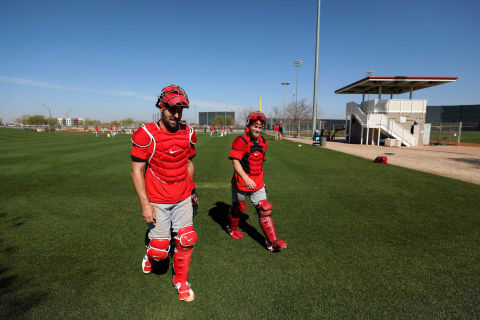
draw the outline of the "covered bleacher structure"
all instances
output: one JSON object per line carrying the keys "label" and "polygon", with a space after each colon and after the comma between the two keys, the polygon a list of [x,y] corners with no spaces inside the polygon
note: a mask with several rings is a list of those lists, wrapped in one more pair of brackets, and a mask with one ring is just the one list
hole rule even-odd
{"label": "covered bleacher structure", "polygon": [[[456,81],[458,77],[431,77],[409,76],[375,76],[371,75],[335,91],[336,94],[362,94],[362,103],[350,102],[346,103],[346,126],[348,130],[348,143],[373,144],[379,145],[381,141],[387,141],[395,145],[412,146],[424,144],[428,144],[430,131],[429,126],[425,123],[427,107],[427,99],[413,99],[413,92],[430,87]],[[409,99],[394,99],[394,95],[404,94],[409,92]],[[365,101],[365,94],[378,95],[377,99]],[[390,99],[382,99],[382,95],[390,95]]]}

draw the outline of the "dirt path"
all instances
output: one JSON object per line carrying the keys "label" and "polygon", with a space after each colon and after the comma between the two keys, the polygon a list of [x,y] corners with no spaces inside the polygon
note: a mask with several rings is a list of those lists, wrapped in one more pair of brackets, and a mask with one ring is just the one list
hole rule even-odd
{"label": "dirt path", "polygon": [[[328,141],[325,148],[350,154],[372,160],[379,156],[387,156],[389,164],[396,165],[416,170],[427,172],[473,183],[480,184],[480,147],[452,146],[435,146],[399,147],[369,146],[339,142],[332,142]],[[290,140],[307,144],[311,144],[311,139],[303,139],[291,138]]]}

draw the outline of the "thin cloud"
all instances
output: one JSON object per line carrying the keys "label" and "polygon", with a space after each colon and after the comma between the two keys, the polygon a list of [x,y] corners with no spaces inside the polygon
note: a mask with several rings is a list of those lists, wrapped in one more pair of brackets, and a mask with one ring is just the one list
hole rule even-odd
{"label": "thin cloud", "polygon": [[[109,90],[95,89],[61,85],[49,82],[39,81],[23,78],[19,78],[0,75],[0,82],[10,83],[14,84],[52,89],[72,91],[83,92],[100,93],[128,97],[149,101],[153,103],[156,99],[156,95],[143,95],[137,92],[133,91]],[[239,111],[245,108],[245,106],[227,104],[219,102],[196,100],[198,101],[190,101],[190,108],[193,112],[196,105],[196,112],[231,111]]]}
{"label": "thin cloud", "polygon": [[243,106],[235,105],[230,105],[222,103],[209,101],[191,101],[190,103],[190,107],[196,106],[198,107],[198,111],[206,112],[223,111],[239,111],[239,110],[244,108]]}
{"label": "thin cloud", "polygon": [[104,90],[94,89],[60,85],[48,82],[36,81],[30,79],[22,78],[11,77],[0,75],[0,82],[12,83],[14,84],[23,85],[53,89],[84,92],[103,93],[119,96],[126,96],[139,99],[152,101],[156,96],[151,96],[143,95],[133,91]]}

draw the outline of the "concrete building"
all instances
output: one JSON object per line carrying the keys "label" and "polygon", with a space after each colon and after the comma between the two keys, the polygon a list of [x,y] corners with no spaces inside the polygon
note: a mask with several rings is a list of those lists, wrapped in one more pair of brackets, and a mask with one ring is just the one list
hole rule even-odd
{"label": "concrete building", "polygon": [[[458,77],[423,77],[401,76],[369,76],[335,91],[338,94],[362,94],[362,103],[350,102],[346,103],[346,119],[345,124],[348,129],[348,143],[375,144],[379,145],[381,140],[387,145],[410,146],[428,144],[430,135],[430,125],[425,123],[427,106],[427,100],[421,99],[413,100],[413,91],[450,82],[456,81]],[[397,94],[410,93],[409,99],[393,99],[393,94]],[[377,99],[365,101],[365,94],[379,95]],[[382,94],[389,94],[391,99],[382,99]]]}
{"label": "concrete building", "polygon": [[85,122],[85,118],[81,117],[79,118],[57,118],[57,124],[58,124],[62,127],[75,127],[81,125],[83,125]]}
{"label": "concrete building", "polygon": [[235,125],[235,112],[229,111],[218,111],[216,112],[199,112],[199,124],[200,126],[207,125],[211,125],[213,121],[214,121],[216,117],[220,117],[222,118],[224,123],[226,123],[227,118],[231,118],[231,125]]}

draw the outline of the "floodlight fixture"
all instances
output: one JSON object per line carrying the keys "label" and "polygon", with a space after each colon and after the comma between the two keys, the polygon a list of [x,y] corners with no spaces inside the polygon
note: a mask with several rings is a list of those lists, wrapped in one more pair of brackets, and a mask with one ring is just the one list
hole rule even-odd
{"label": "floodlight fixture", "polygon": [[297,59],[293,61],[293,63],[296,68],[296,93],[295,91],[296,102],[295,107],[298,108],[298,68],[302,66],[303,62],[302,60]]}

